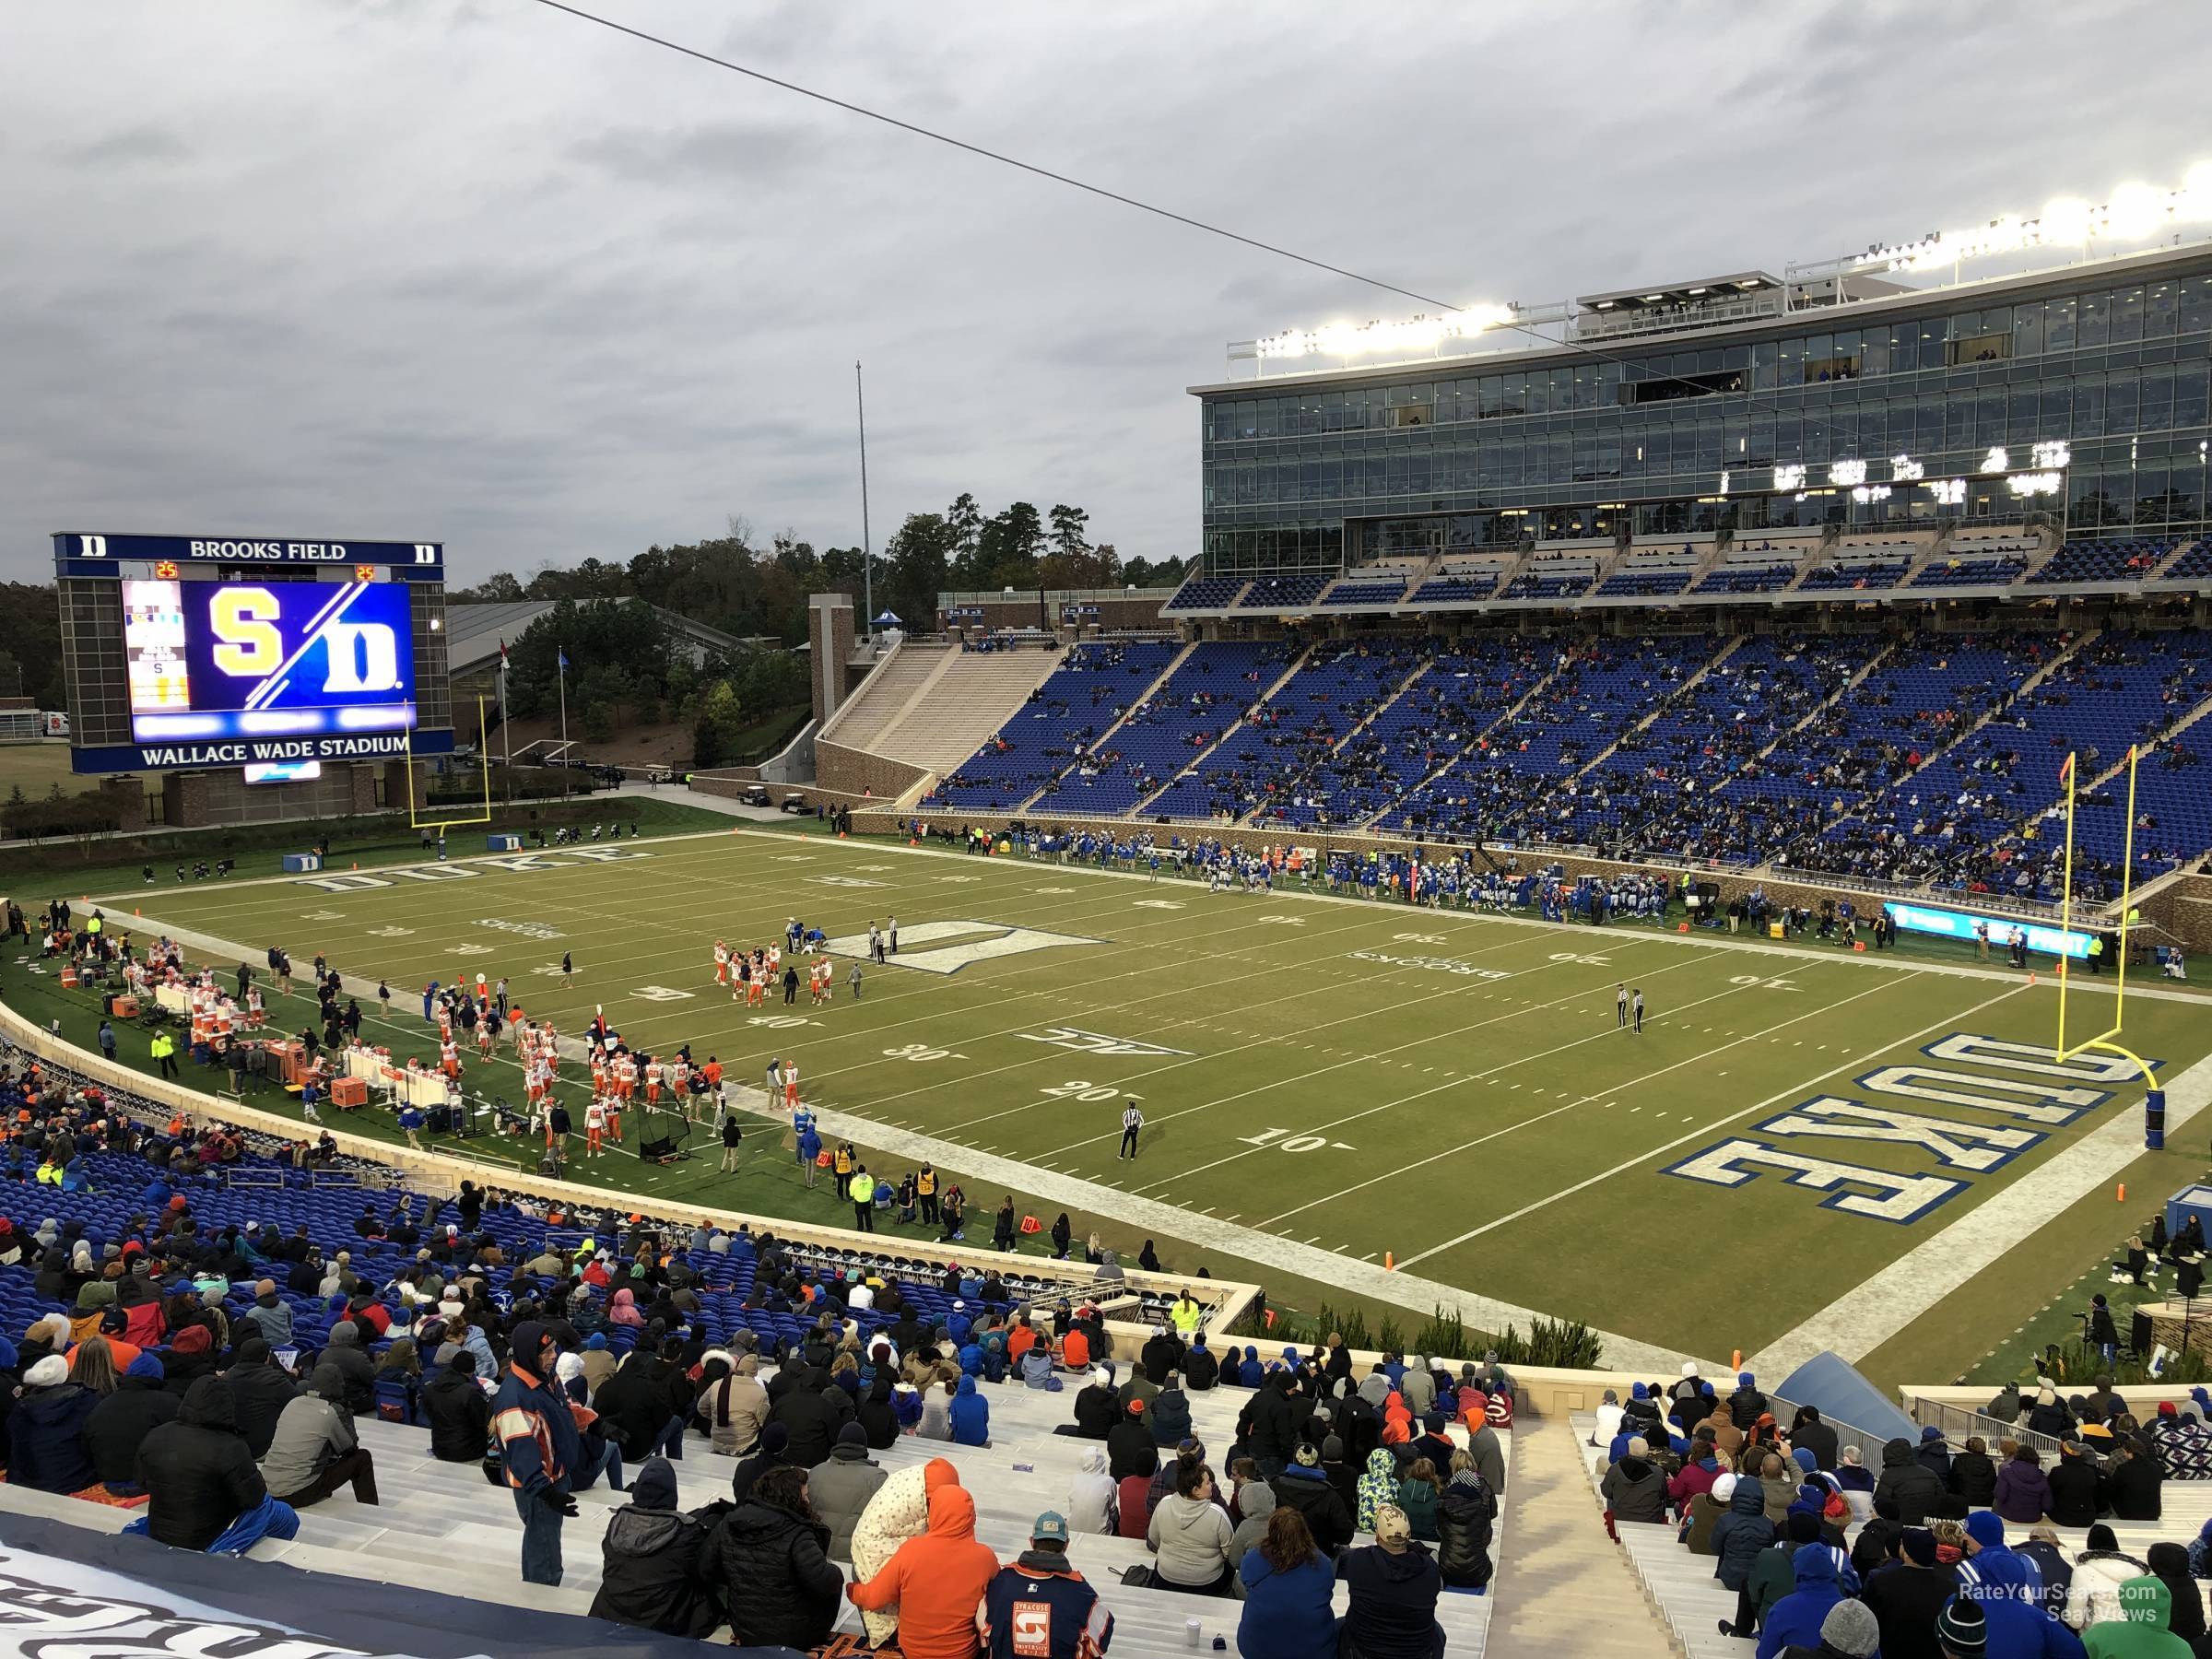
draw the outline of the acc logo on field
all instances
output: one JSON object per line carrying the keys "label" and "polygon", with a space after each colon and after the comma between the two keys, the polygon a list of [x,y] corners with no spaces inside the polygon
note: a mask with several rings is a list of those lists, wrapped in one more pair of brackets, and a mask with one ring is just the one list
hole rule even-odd
{"label": "acc logo on field", "polygon": [[[971,964],[1061,947],[1100,943],[1094,939],[982,921],[945,920],[907,926],[900,931],[900,951],[888,959],[891,965],[941,974],[952,974]],[[824,947],[831,954],[865,959],[869,954],[867,935],[858,933],[827,940]]]}

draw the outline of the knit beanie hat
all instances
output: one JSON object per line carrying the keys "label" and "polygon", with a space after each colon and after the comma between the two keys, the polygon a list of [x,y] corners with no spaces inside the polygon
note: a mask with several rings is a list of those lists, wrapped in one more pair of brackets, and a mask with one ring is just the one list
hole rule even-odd
{"label": "knit beanie hat", "polygon": [[1938,1641],[1947,1653],[1959,1655],[1960,1659],[1976,1659],[1986,1652],[1986,1621],[1982,1608],[1977,1603],[1955,1597],[1939,1613],[1936,1627]]}
{"label": "knit beanie hat", "polygon": [[1837,1603],[1829,1610],[1819,1629],[1822,1645],[1852,1659],[1868,1659],[1878,1651],[1880,1633],[1876,1615],[1862,1601],[1848,1599]]}

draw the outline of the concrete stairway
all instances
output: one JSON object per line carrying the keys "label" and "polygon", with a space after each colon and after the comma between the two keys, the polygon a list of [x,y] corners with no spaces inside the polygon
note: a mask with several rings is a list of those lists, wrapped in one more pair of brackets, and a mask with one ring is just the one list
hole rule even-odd
{"label": "concrete stairway", "polygon": [[1599,1511],[1593,1507],[1589,1474],[1570,1422],[1528,1420],[1516,1428],[1504,1520],[1512,1540],[1512,1568],[1498,1574],[1487,1651],[1497,1659],[1524,1659],[1570,1654],[1595,1659],[1648,1659],[1669,1651],[1668,1637],[1621,1558],[1621,1549],[1606,1536]]}

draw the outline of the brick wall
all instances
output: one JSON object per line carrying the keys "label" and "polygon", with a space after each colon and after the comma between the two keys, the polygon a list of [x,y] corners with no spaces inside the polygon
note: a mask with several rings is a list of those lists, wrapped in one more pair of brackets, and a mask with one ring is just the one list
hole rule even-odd
{"label": "brick wall", "polygon": [[888,757],[818,739],[815,747],[818,785],[822,789],[849,796],[884,800],[896,799],[928,775],[927,769]]}

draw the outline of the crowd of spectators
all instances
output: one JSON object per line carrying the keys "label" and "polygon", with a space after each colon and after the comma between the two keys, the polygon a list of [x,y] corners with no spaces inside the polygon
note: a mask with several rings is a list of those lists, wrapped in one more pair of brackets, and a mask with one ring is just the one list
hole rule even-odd
{"label": "crowd of spectators", "polygon": [[[1686,1550],[1713,1559],[1712,1577],[1737,1600],[1719,1633],[1755,1644],[1756,1659],[1826,1655],[1971,1659],[1976,1656],[2207,1653],[2202,1581],[2212,1577],[2212,1524],[2197,1541],[2153,1543],[2140,1558],[2120,1551],[2111,1524],[2157,1523],[2166,1481],[2212,1478],[2212,1395],[2194,1390],[2194,1409],[2163,1403],[2152,1422],[2141,1422],[2103,1376],[2090,1392],[2063,1400],[2049,1381],[2005,1389],[1986,1406],[1999,1437],[1970,1436],[1955,1447],[1936,1426],[1880,1445],[1877,1468],[1814,1408],[1798,1407],[1784,1427],[1748,1371],[1717,1387],[1688,1365],[1675,1382],[1633,1384],[1628,1402],[1607,1390],[1590,1440],[1604,1467],[1598,1482],[1609,1526],[1670,1526]],[[2030,1437],[2057,1437],[2058,1458],[2048,1465]]]}

